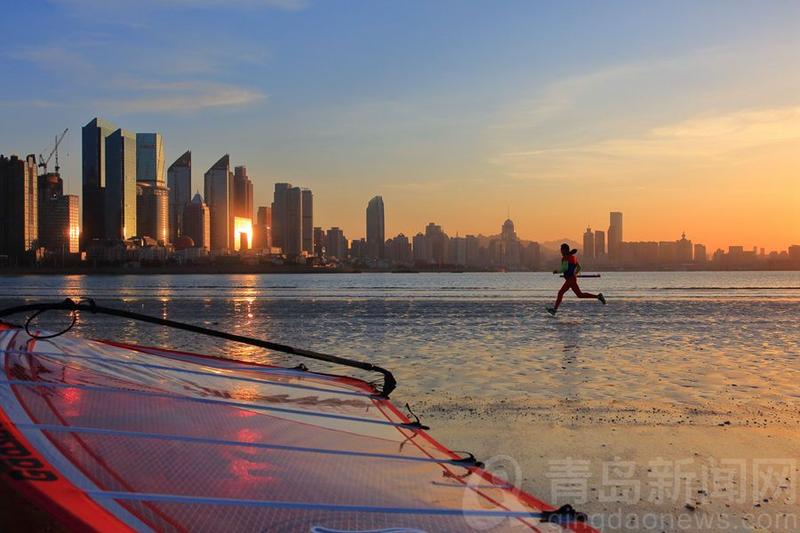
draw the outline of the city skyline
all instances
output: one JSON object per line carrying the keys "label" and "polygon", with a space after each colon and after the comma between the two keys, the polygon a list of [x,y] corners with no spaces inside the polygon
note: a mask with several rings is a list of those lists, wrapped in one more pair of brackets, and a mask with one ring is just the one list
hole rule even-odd
{"label": "city skyline", "polygon": [[[273,182],[301,182],[321,199],[315,207],[317,225],[341,227],[348,235],[363,235],[361,205],[376,194],[387,201],[386,235],[409,234],[430,218],[460,234],[490,233],[509,207],[523,238],[547,240],[576,236],[610,209],[623,211],[632,222],[630,239],[666,238],[685,230],[714,249],[735,242],[778,250],[800,239],[800,220],[795,213],[800,194],[799,73],[795,70],[800,6],[790,3],[736,4],[736,10],[715,2],[682,4],[685,9],[625,2],[576,10],[568,6],[522,2],[500,9],[451,3],[362,6],[356,14],[322,2],[176,2],[160,0],[110,7],[92,0],[63,0],[15,4],[0,23],[0,67],[19,76],[0,90],[0,108],[9,127],[0,129],[1,152],[21,156],[45,150],[54,134],[70,127],[61,149],[65,193],[76,194],[81,190],[80,138],[75,127],[96,114],[133,131],[159,131],[165,137],[165,159],[172,162],[190,147],[194,153],[192,193],[202,189],[202,172],[226,152],[247,168],[253,180],[255,205],[268,205]],[[34,20],[43,29],[38,40],[29,39],[20,20]],[[202,45],[190,36],[207,35]]]}

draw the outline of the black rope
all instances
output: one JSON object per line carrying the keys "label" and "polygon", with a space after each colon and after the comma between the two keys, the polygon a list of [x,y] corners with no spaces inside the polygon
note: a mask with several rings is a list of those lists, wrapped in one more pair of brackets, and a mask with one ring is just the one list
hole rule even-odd
{"label": "black rope", "polygon": [[[64,334],[73,327],[77,319],[77,311],[105,314],[160,325],[259,347],[279,352],[378,373],[383,375],[383,384],[378,395],[387,399],[390,393],[396,388],[397,383],[392,373],[388,370],[371,363],[353,360],[337,356],[294,347],[274,342],[229,333],[175,321],[97,305],[92,299],[86,299],[84,303],[68,298],[61,302],[53,303],[40,303],[23,305],[0,310],[0,318],[21,313],[35,312],[25,324],[25,331],[34,338],[52,338]],[[64,330],[56,334],[36,337],[29,332],[29,322],[47,310],[64,310],[72,312],[72,324]]]}

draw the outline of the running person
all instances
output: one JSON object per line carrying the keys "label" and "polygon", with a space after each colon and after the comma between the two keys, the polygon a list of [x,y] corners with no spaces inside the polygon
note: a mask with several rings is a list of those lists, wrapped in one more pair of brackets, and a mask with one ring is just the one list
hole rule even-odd
{"label": "running person", "polygon": [[565,279],[564,283],[558,293],[556,301],[554,306],[548,306],[547,310],[551,315],[555,316],[558,309],[566,292],[571,289],[575,293],[578,298],[590,298],[597,299],[605,305],[606,301],[602,293],[596,294],[586,293],[582,292],[577,283],[577,275],[580,270],[580,266],[576,258],[577,249],[570,250],[569,244],[563,243],[561,247],[562,258],[560,271],[553,271],[554,274],[562,273]]}

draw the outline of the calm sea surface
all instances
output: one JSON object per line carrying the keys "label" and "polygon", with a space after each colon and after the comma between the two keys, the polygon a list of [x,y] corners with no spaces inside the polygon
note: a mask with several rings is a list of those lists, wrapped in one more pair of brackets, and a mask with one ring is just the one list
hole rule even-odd
{"label": "calm sea surface", "polygon": [[[478,412],[511,407],[527,409],[545,416],[557,405],[560,412],[621,422],[648,419],[679,422],[687,415],[738,416],[750,423],[795,422],[800,405],[800,272],[706,272],[698,273],[604,273],[600,279],[582,279],[583,290],[604,292],[609,305],[568,295],[557,319],[543,311],[561,283],[557,277],[542,273],[250,275],[88,276],[24,276],[0,278],[0,307],[35,301],[56,301],[68,297],[93,297],[100,303],[325,352],[373,361],[394,371],[400,385],[394,396],[398,403],[409,402],[423,409],[471,409]],[[157,345],[281,364],[296,363],[275,354],[163,328],[108,317],[82,314],[76,332],[88,336]],[[58,328],[55,317],[41,320],[44,327]],[[309,368],[330,370],[312,361]]]}

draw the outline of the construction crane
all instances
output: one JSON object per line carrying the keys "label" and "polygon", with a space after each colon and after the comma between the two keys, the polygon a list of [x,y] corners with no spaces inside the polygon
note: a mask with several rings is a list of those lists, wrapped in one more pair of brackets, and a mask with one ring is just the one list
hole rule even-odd
{"label": "construction crane", "polygon": [[58,154],[58,147],[64,138],[68,131],[67,127],[60,135],[55,137],[55,144],[53,148],[47,158],[45,159],[41,153],[39,156],[39,161],[38,166],[43,169],[43,174],[47,174],[47,166],[55,153],[55,170],[57,174],[60,170]]}

